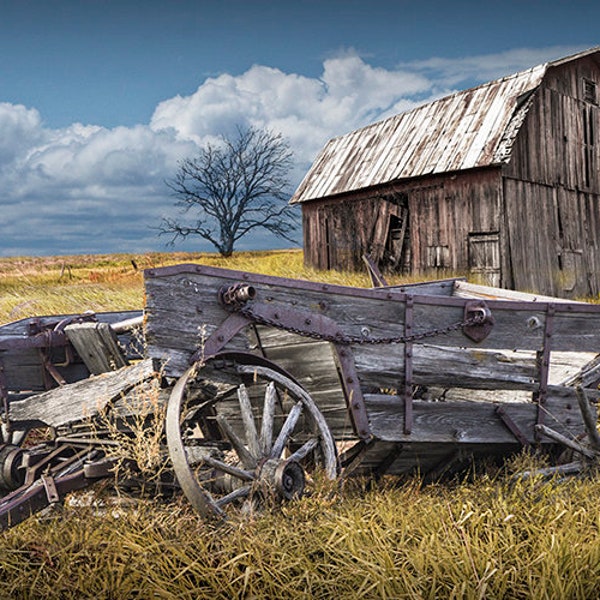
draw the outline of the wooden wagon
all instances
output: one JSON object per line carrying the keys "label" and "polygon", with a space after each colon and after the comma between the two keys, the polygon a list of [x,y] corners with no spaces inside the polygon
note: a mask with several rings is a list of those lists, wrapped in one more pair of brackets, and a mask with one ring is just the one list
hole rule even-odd
{"label": "wooden wagon", "polygon": [[[376,476],[417,472],[430,480],[464,467],[477,457],[504,457],[524,447],[572,448],[585,460],[597,457],[596,406],[599,376],[595,354],[600,348],[600,306],[529,295],[472,285],[461,279],[364,289],[253,274],[190,264],[145,271],[146,306],[143,313],[68,316],[28,320],[0,327],[4,444],[0,451],[0,484],[8,492],[0,502],[0,525],[7,526],[75,490],[111,473],[115,458],[107,450],[114,441],[106,432],[89,425],[106,408],[121,416],[119,431],[127,433],[132,416],[122,409],[128,396],[150,379],[160,381],[160,397],[166,412],[163,450],[168,456],[174,477],[161,479],[162,485],[182,488],[192,505],[204,515],[223,517],[228,506],[270,498],[292,498],[303,493],[309,472],[318,468],[329,478],[351,473]],[[21,442],[29,431],[41,425],[53,428],[50,437],[31,449]]]}

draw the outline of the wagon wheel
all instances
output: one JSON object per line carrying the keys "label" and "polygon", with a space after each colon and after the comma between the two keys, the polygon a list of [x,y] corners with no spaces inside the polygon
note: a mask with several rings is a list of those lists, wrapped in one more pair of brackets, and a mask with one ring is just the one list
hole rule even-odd
{"label": "wagon wheel", "polygon": [[242,355],[221,355],[190,368],[174,386],[168,404],[166,420],[166,433],[169,452],[178,481],[190,503],[205,517],[225,517],[225,507],[242,502],[256,503],[271,498],[291,499],[303,493],[306,470],[322,468],[328,478],[336,478],[338,466],[335,442],[323,416],[307,392],[297,383],[276,368],[254,363],[251,357]]}

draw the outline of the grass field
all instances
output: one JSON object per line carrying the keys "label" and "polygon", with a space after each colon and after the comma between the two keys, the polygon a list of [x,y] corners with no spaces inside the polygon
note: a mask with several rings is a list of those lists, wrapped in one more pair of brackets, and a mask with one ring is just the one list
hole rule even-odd
{"label": "grass field", "polygon": [[[490,468],[447,483],[423,486],[417,477],[405,480],[322,482],[311,496],[251,517],[233,516],[229,523],[217,529],[203,522],[181,498],[171,501],[125,499],[117,504],[102,484],[90,495],[79,496],[0,535],[0,598],[104,598],[108,599],[287,598],[597,598],[600,587],[600,478],[595,474],[563,481],[515,480],[511,475],[542,460],[533,456],[518,456],[500,468]],[[320,273],[304,269],[299,250],[267,253],[241,253],[226,261],[214,255],[169,254],[0,259],[0,323],[42,314],[141,308],[143,304],[142,268],[193,261],[258,272],[368,287],[367,276],[338,273]]]}

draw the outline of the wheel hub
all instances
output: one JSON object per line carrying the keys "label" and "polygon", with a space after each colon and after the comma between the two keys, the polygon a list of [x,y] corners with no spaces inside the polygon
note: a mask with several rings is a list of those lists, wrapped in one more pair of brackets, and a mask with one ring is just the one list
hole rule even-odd
{"label": "wheel hub", "polygon": [[0,489],[9,490],[13,490],[19,487],[23,484],[25,476],[25,470],[21,468],[23,457],[25,453],[22,448],[9,444],[0,447]]}
{"label": "wheel hub", "polygon": [[269,459],[262,464],[259,473],[259,482],[268,489],[273,490],[286,501],[301,496],[304,490],[306,479],[303,467],[297,462],[293,460],[287,460]]}

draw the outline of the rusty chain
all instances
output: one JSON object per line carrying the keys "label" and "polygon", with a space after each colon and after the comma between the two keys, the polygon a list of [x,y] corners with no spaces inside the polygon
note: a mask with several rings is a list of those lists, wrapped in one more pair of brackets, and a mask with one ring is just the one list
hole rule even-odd
{"label": "rusty chain", "polygon": [[468,326],[479,325],[484,323],[486,319],[485,313],[477,311],[475,316],[463,320],[444,327],[413,334],[400,336],[375,338],[337,333],[333,334],[320,333],[315,331],[310,331],[284,324],[276,320],[265,317],[252,311],[251,305],[243,305],[239,304],[233,308],[252,321],[262,325],[269,326],[308,338],[344,345],[373,345],[400,344],[448,334]]}

